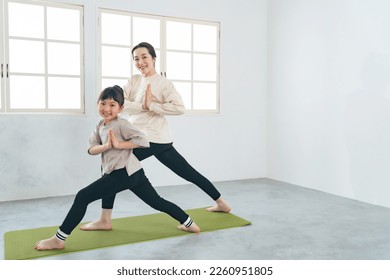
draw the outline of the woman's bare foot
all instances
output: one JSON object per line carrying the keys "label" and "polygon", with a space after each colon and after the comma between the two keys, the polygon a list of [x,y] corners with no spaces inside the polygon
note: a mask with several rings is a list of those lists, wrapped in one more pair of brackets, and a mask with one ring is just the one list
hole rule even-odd
{"label": "woman's bare foot", "polygon": [[112,230],[112,225],[111,221],[107,221],[97,220],[98,221],[91,222],[80,226],[80,229],[86,231],[92,231],[103,230],[107,231]]}
{"label": "woman's bare foot", "polygon": [[95,221],[80,226],[80,229],[86,231],[90,231],[103,230],[107,231],[112,230],[112,219],[111,221],[112,213],[112,209],[107,209],[103,208],[99,219]]}
{"label": "woman's bare foot", "polygon": [[177,226],[178,229],[183,231],[195,233],[197,234],[200,233],[200,229],[196,224],[195,222],[192,222],[191,226],[187,227],[186,227],[183,225],[181,225]]}
{"label": "woman's bare foot", "polygon": [[35,245],[35,249],[39,251],[46,250],[55,250],[64,249],[64,241],[59,240],[59,239],[54,236],[48,239],[38,241]]}
{"label": "woman's bare foot", "polygon": [[221,198],[220,198],[216,200],[216,205],[213,206],[206,209],[207,211],[214,212],[222,212],[229,213],[231,211],[231,207]]}

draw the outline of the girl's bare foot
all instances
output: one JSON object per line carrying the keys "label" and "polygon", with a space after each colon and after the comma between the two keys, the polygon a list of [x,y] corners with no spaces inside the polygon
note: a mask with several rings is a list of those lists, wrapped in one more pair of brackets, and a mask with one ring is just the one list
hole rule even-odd
{"label": "girl's bare foot", "polygon": [[53,237],[43,240],[36,242],[35,247],[35,249],[39,251],[44,250],[55,250],[64,249],[64,241],[59,240],[59,239],[54,236]]}
{"label": "girl's bare foot", "polygon": [[191,226],[187,227],[186,227],[183,225],[181,225],[177,226],[178,229],[184,231],[195,233],[197,234],[200,233],[200,229],[196,224],[195,222],[192,222]]}
{"label": "girl's bare foot", "polygon": [[98,221],[91,222],[80,226],[80,229],[86,231],[92,231],[103,230],[107,231],[112,230],[112,225],[111,221],[107,221],[97,220]]}
{"label": "girl's bare foot", "polygon": [[214,212],[222,212],[229,213],[231,211],[231,207],[221,198],[220,198],[216,200],[216,205],[213,206],[206,209],[207,211]]}

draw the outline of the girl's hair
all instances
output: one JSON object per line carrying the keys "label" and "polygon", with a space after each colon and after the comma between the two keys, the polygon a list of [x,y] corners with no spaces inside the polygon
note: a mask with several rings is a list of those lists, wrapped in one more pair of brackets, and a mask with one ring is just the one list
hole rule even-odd
{"label": "girl's hair", "polygon": [[124,96],[123,89],[117,85],[112,86],[114,87],[108,87],[103,90],[100,94],[98,98],[97,102],[98,104],[100,100],[101,101],[108,99],[112,99],[116,101],[119,105],[120,107],[124,105]]}
{"label": "girl's hair", "polygon": [[154,47],[150,44],[146,42],[142,42],[133,47],[132,52],[131,52],[134,59],[134,51],[139,48],[145,48],[149,51],[147,52],[153,57],[151,58],[155,58],[157,57]]}

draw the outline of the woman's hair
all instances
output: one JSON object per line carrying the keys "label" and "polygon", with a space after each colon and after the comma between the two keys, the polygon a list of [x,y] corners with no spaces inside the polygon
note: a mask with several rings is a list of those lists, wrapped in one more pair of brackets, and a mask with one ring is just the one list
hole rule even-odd
{"label": "woman's hair", "polygon": [[146,42],[142,42],[133,47],[132,52],[131,52],[134,59],[134,51],[139,48],[145,48],[149,51],[147,52],[153,57],[151,58],[155,58],[157,57],[154,47],[150,44]]}
{"label": "woman's hair", "polygon": [[103,90],[100,94],[98,98],[97,102],[98,104],[100,100],[101,101],[108,99],[112,99],[118,102],[119,106],[123,106],[124,104],[124,96],[123,89],[117,85],[112,86],[114,87],[108,87]]}

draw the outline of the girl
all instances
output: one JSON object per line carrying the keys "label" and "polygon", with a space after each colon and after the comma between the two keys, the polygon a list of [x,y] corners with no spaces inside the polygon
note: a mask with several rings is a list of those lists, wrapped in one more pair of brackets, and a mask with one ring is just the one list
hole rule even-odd
{"label": "girl", "polygon": [[74,228],[80,223],[84,216],[88,205],[95,200],[108,196],[112,196],[126,189],[130,189],[134,193],[146,203],[155,209],[166,213],[180,222],[178,229],[190,232],[199,233],[200,229],[186,213],[176,205],[160,197],[150,183],[145,175],[141,165],[133,153],[133,149],[140,147],[148,147],[149,145],[143,134],[136,129],[127,121],[117,117],[123,108],[124,100],[123,90],[119,86],[115,86],[104,89],[101,93],[98,99],[98,111],[102,118],[89,140],[90,146],[88,153],[92,155],[96,155],[101,154],[103,176],[99,179],[78,192],[72,205],[65,219],[53,237],[45,240],[38,241],[35,246],[35,250],[42,250],[63,249],[66,238],[70,235]]}

